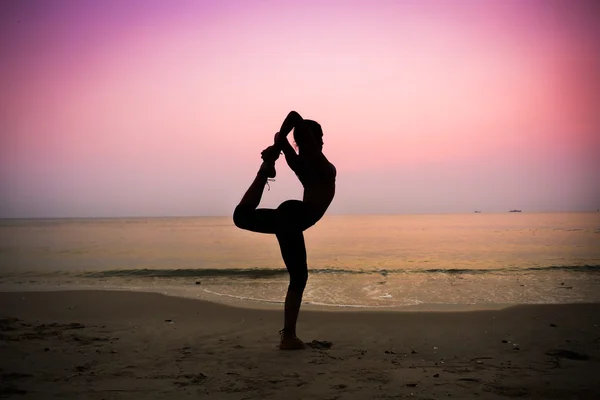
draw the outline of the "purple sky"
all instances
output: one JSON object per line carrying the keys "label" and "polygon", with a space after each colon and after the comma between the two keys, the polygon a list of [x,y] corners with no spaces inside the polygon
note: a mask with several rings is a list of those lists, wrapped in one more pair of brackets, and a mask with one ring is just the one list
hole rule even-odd
{"label": "purple sky", "polygon": [[[270,144],[286,113],[293,109],[323,125],[326,154],[338,169],[338,191],[329,213],[379,213],[503,212],[516,207],[528,211],[579,211],[600,209],[600,111],[600,2],[588,1],[276,1],[272,0],[222,1],[26,1],[6,0],[0,3],[0,77],[0,217],[230,215],[260,165],[260,151]],[[287,198],[301,198],[302,188],[282,159],[278,164],[278,177],[264,197],[263,206],[274,207]]]}

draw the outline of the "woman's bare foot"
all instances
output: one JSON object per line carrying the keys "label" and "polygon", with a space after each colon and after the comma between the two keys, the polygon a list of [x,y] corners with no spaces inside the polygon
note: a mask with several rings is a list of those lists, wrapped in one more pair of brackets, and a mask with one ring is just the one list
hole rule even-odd
{"label": "woman's bare foot", "polygon": [[279,347],[282,350],[294,350],[305,349],[306,345],[293,333],[286,333],[283,329],[279,332],[281,339]]}
{"label": "woman's bare foot", "polygon": [[295,337],[283,337],[281,340],[279,347],[280,350],[296,350],[305,349],[306,347],[305,343],[300,340],[299,338],[294,336]]}
{"label": "woman's bare foot", "polygon": [[263,163],[258,172],[263,174],[268,178],[275,178],[276,174],[275,165],[275,161],[279,158],[280,152],[278,149],[273,146],[270,146],[261,152],[261,158],[263,159]]}
{"label": "woman's bare foot", "polygon": [[265,176],[267,178],[271,178],[271,179],[276,177],[276,173],[275,166],[274,162],[270,161],[263,161],[258,173]]}

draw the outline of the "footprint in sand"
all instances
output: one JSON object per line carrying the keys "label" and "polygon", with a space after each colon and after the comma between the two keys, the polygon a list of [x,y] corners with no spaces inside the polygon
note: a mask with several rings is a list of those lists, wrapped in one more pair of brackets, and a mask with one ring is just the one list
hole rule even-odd
{"label": "footprint in sand", "polygon": [[582,353],[578,353],[573,351],[561,349],[557,349],[555,350],[551,350],[545,353],[546,355],[553,356],[559,358],[564,358],[574,360],[578,360],[582,361],[584,360],[588,360],[591,358],[586,354]]}
{"label": "footprint in sand", "polygon": [[328,341],[324,341],[314,340],[305,344],[308,345],[306,346],[316,349],[329,349],[332,347],[333,343]]}
{"label": "footprint in sand", "polygon": [[197,373],[199,374],[186,374],[182,376],[184,378],[188,380],[184,381],[179,381],[173,382],[174,385],[182,387],[184,386],[199,385],[203,384],[204,382],[207,378],[207,376],[202,373]]}

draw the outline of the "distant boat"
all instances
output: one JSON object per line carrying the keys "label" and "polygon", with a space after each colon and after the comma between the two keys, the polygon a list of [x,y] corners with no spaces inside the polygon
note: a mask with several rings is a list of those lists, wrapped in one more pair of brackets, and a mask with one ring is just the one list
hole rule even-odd
{"label": "distant boat", "polygon": [[475,211],[473,212],[475,213],[481,213],[481,211],[477,210]]}
{"label": "distant boat", "polygon": [[513,209],[515,210],[511,210],[508,212],[515,213],[519,213],[523,211],[519,210]]}

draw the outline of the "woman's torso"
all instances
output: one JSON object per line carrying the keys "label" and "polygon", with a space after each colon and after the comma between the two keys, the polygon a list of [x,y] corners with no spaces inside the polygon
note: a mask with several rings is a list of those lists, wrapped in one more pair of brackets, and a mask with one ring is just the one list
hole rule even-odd
{"label": "woman's torso", "polygon": [[319,219],[323,216],[334,198],[335,192],[336,169],[334,165],[328,161],[326,157],[322,153],[315,157],[307,158],[300,156],[301,167],[298,176],[304,188],[303,201],[312,208],[316,214],[315,218]]}

